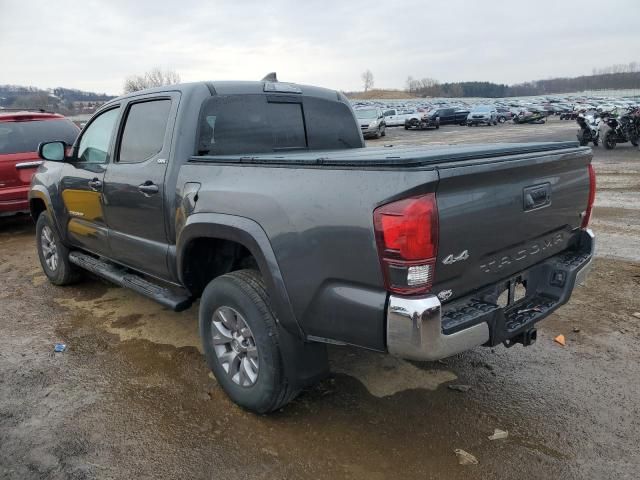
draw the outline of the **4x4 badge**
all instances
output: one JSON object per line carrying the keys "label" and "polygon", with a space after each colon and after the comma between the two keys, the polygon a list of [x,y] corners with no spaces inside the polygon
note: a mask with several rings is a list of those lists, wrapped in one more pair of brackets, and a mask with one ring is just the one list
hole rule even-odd
{"label": "4x4 badge", "polygon": [[443,302],[449,299],[453,294],[452,290],[451,289],[447,289],[442,291],[437,294],[438,299],[442,302]]}
{"label": "4x4 badge", "polygon": [[464,251],[455,256],[451,254],[444,258],[442,262],[443,264],[450,265],[459,261],[463,261],[468,259],[469,258],[469,254],[468,250],[464,250]]}

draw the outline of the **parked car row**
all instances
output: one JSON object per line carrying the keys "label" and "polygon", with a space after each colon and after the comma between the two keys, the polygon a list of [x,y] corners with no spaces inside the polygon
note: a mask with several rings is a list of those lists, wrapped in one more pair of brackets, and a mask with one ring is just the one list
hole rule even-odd
{"label": "parked car row", "polygon": [[[575,120],[581,111],[612,112],[640,105],[640,97],[615,97],[581,94],[541,96],[536,97],[491,99],[443,98],[400,100],[354,100],[351,105],[357,110],[381,109],[384,119],[384,127],[402,126],[406,129],[435,129],[448,124],[473,126],[478,125],[491,125],[512,121],[517,124],[536,123],[544,123],[549,116],[556,115],[563,119]],[[381,120],[374,126],[363,130],[366,136],[382,136],[384,128],[380,128]]]}

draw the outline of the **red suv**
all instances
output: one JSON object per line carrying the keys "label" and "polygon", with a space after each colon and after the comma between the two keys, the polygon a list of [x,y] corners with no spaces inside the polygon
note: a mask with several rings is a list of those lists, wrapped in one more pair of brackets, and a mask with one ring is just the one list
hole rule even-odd
{"label": "red suv", "polygon": [[37,152],[39,143],[57,140],[63,140],[70,145],[74,142],[80,130],[76,125],[61,115],[52,113],[23,111],[17,112],[7,112],[0,109],[0,217],[30,210],[27,197],[32,175],[42,162],[39,158]]}

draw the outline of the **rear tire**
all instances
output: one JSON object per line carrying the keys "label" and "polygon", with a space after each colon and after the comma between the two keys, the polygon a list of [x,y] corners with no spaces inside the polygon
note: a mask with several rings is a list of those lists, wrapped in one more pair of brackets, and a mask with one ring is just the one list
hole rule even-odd
{"label": "rear tire", "polygon": [[36,223],[36,245],[39,259],[44,273],[52,284],[60,286],[68,285],[77,282],[81,277],[81,270],[76,266],[69,262],[69,249],[62,243],[55,227],[47,211],[43,211],[39,216]]}
{"label": "rear tire", "polygon": [[585,139],[585,135],[583,131],[580,129],[579,131],[578,129],[577,139],[579,143],[580,146],[587,146],[588,144],[589,143],[587,139]]}
{"label": "rear tire", "polygon": [[384,137],[386,136],[386,128],[387,127],[383,128],[381,132],[381,136]]}
{"label": "rear tire", "polygon": [[606,149],[610,150],[615,148],[616,144],[615,134],[613,130],[609,130],[605,135],[603,143],[604,143],[605,149]]}
{"label": "rear tire", "polygon": [[202,295],[199,314],[200,333],[207,362],[223,390],[235,403],[248,410],[261,414],[277,410],[292,400],[299,393],[286,378],[275,315],[272,310],[263,280],[256,270],[240,270],[218,277],[209,283]]}

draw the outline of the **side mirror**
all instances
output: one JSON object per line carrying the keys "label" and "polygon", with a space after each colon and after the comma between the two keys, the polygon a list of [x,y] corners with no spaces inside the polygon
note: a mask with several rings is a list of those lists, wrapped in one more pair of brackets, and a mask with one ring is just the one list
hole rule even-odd
{"label": "side mirror", "polygon": [[64,161],[65,155],[65,151],[66,143],[60,141],[50,142],[40,143],[38,147],[38,156],[44,160],[55,161],[59,162]]}

